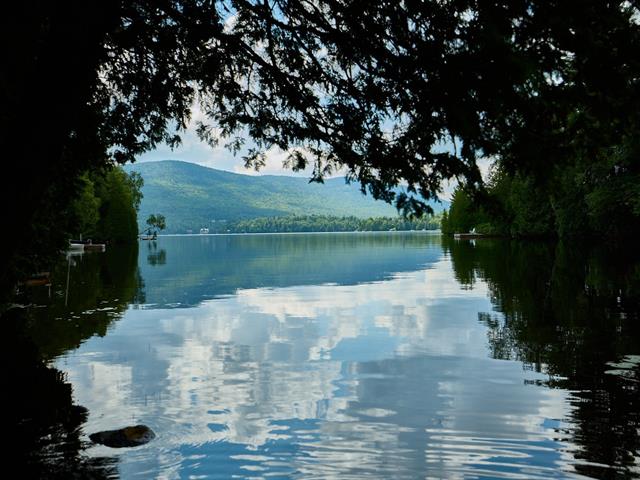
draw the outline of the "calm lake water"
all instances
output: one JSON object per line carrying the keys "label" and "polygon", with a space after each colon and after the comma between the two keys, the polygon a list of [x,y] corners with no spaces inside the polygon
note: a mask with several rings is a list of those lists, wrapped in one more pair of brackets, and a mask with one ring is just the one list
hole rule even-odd
{"label": "calm lake water", "polygon": [[[413,233],[161,237],[155,242],[141,242],[139,248],[73,257],[59,266],[49,301],[46,290],[36,291],[36,307],[12,310],[5,342],[15,365],[7,380],[13,392],[16,440],[9,452],[29,475],[65,478],[264,478],[337,479],[360,478],[640,478],[640,263],[627,251],[619,253],[573,245],[486,240],[459,241],[421,232]],[[87,434],[142,423],[151,427],[158,437],[143,447],[121,449],[92,445]]]}

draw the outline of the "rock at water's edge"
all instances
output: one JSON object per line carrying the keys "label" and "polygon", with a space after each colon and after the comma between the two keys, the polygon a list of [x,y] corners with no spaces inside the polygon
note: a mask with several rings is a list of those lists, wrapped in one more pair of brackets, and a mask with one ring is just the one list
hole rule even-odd
{"label": "rock at water's edge", "polygon": [[88,436],[94,442],[114,448],[133,447],[144,445],[155,438],[155,433],[148,427],[144,425],[137,425],[135,426],[129,426],[121,429],[108,431],[96,432]]}

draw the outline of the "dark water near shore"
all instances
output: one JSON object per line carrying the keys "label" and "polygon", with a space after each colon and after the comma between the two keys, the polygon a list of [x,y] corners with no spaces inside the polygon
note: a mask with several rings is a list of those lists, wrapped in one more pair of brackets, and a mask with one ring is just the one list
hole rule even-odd
{"label": "dark water near shore", "polygon": [[[4,386],[9,398],[10,456],[27,478],[509,478],[640,478],[640,259],[634,250],[598,248],[581,245],[493,240],[457,241],[426,233],[164,237],[140,244],[139,250],[111,248],[107,253],[70,257],[55,271],[51,299],[45,287],[33,291],[34,301],[30,308],[15,308],[4,315],[4,349],[9,367]],[[87,434],[142,423],[151,427],[158,437],[146,446],[121,450],[91,444]]]}

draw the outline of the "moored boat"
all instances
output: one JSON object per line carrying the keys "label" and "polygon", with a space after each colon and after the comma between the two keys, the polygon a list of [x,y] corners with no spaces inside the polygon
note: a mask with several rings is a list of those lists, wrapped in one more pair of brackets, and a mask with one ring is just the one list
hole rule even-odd
{"label": "moored boat", "polygon": [[80,241],[72,240],[70,240],[68,250],[71,251],[83,251],[84,249],[84,243]]}
{"label": "moored boat", "polygon": [[91,239],[83,241],[84,240],[69,240],[69,247],[67,251],[77,253],[81,252],[90,251],[104,252],[106,249],[106,244],[102,243],[93,243]]}

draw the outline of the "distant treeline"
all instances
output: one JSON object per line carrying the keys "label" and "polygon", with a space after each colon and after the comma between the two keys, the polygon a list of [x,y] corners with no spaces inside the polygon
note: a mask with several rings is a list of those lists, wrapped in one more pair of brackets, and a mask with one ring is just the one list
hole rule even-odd
{"label": "distant treeline", "polygon": [[363,219],[352,216],[344,217],[339,217],[319,215],[312,215],[308,216],[265,217],[233,221],[212,223],[209,229],[209,233],[271,233],[294,232],[330,232],[363,231],[383,231],[434,230],[439,228],[440,218],[433,216],[425,216],[419,219],[408,219],[400,217],[380,217]]}

